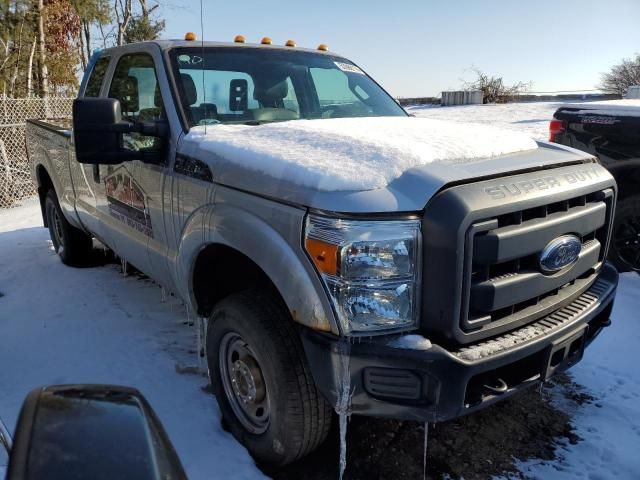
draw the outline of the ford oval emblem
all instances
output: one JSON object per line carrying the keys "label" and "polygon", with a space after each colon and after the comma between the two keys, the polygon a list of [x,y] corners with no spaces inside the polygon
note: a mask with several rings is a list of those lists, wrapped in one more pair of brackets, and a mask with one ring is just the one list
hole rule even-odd
{"label": "ford oval emblem", "polygon": [[541,270],[546,273],[553,273],[574,264],[579,258],[582,246],[581,240],[574,235],[564,235],[553,240],[544,248],[540,255],[539,261]]}

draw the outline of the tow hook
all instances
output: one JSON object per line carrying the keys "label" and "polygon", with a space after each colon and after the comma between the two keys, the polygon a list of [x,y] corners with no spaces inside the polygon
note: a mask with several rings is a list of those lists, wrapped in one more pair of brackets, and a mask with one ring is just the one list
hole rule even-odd
{"label": "tow hook", "polygon": [[504,393],[508,390],[508,386],[506,382],[500,378],[496,377],[489,383],[483,384],[483,388],[495,394],[500,395]]}

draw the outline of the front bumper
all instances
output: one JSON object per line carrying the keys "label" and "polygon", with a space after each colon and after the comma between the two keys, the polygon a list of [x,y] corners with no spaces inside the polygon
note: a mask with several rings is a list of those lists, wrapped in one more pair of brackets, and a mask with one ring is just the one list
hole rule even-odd
{"label": "front bumper", "polygon": [[303,344],[315,382],[323,394],[332,405],[339,405],[339,396],[348,380],[351,394],[350,413],[357,414],[411,420],[438,422],[458,417],[486,407],[577,363],[581,358],[585,347],[608,325],[618,281],[618,274],[612,266],[605,264],[595,282],[582,294],[567,305],[532,324],[498,337],[454,350],[449,350],[434,344],[430,348],[416,349],[399,348],[392,345],[399,336],[388,336],[347,340],[305,329],[302,335]]}

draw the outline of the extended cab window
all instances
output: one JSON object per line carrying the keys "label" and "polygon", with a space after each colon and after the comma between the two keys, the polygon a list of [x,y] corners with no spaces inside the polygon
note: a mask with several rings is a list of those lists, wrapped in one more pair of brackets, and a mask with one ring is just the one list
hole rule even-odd
{"label": "extended cab window", "polygon": [[101,57],[96,62],[88,79],[84,95],[86,97],[97,97],[100,95],[100,91],[108,66],[110,61],[110,57]]}
{"label": "extended cab window", "polygon": [[[137,53],[122,56],[119,60],[114,73],[108,96],[119,100],[123,118],[131,122],[146,122],[164,119],[165,113],[154,64],[152,57],[147,54]],[[140,150],[157,149],[160,145],[160,138],[145,136],[137,133],[125,134],[125,147],[132,150]]]}
{"label": "extended cab window", "polygon": [[276,121],[365,116],[406,116],[404,110],[361,70],[344,58],[318,53],[276,49],[241,47],[207,47],[203,48],[174,48],[171,53],[174,74],[183,108],[190,126],[223,123],[245,123],[250,125]]}

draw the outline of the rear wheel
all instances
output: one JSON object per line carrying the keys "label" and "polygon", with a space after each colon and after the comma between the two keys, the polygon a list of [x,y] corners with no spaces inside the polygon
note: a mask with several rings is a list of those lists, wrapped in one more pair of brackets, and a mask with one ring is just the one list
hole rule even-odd
{"label": "rear wheel", "polygon": [[209,322],[207,333],[207,357],[210,377],[223,417],[223,421],[236,439],[244,445],[257,461],[275,465],[285,465],[310,453],[325,440],[331,423],[331,409],[317,389],[309,371],[299,337],[286,310],[268,294],[258,291],[249,291],[230,296],[216,306]]}
{"label": "rear wheel", "polygon": [[45,213],[50,234],[54,249],[64,264],[72,266],[79,266],[84,264],[90,259],[92,250],[92,238],[83,231],[72,226],[66,219],[63,214],[54,190],[49,190],[46,196],[45,203]]}
{"label": "rear wheel", "polygon": [[619,271],[623,272],[628,271],[635,271],[640,272],[640,196],[632,196],[619,201],[617,206],[609,257]]}

